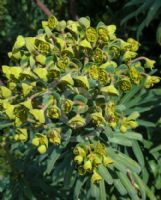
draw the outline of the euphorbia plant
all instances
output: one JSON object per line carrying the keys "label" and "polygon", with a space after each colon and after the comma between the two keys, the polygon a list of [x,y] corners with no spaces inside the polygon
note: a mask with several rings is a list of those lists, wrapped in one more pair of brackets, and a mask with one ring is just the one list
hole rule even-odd
{"label": "euphorbia plant", "polygon": [[[115,35],[116,25],[106,25],[101,22],[95,28],[91,27],[89,18],[81,18],[77,21],[58,21],[54,15],[47,20],[42,22],[42,28],[35,37],[28,37],[18,36],[12,50],[9,54],[12,66],[2,66],[3,73],[7,80],[7,86],[0,86],[1,117],[6,123],[10,122],[10,127],[5,131],[11,146],[11,151],[21,162],[28,164],[24,160],[29,159],[28,168],[34,163],[41,172],[41,179],[45,180],[51,190],[53,186],[53,193],[42,192],[43,199],[51,199],[54,192],[54,199],[117,199],[121,197],[125,199],[146,199],[146,195],[152,199],[156,199],[142,178],[145,165],[140,143],[143,139],[142,134],[134,130],[140,125],[146,125],[146,121],[140,120],[140,113],[148,110],[145,103],[150,100],[146,96],[147,90],[160,81],[159,77],[151,75],[146,71],[153,71],[155,61],[145,57],[138,57],[139,43],[130,37],[126,42]],[[26,170],[22,167],[20,179],[26,180]],[[33,198],[40,198],[38,193],[33,189],[35,185],[31,190]],[[43,187],[38,181],[37,187]]]}

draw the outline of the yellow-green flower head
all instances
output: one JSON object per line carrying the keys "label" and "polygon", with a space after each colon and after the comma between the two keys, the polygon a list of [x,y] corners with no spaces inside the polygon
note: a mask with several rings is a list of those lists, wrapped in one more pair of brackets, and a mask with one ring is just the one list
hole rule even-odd
{"label": "yellow-green flower head", "polygon": [[131,128],[135,128],[139,125],[138,124],[136,121],[132,120],[129,121],[129,125]]}
{"label": "yellow-green flower head", "polygon": [[139,85],[141,81],[141,75],[139,71],[134,67],[130,67],[129,71],[128,71],[130,79],[131,79],[132,83],[137,84],[135,85]]}
{"label": "yellow-green flower head", "polygon": [[44,65],[46,60],[46,56],[42,55],[44,54],[40,54],[36,56],[35,59],[37,62],[43,65]]}
{"label": "yellow-green flower head", "polygon": [[81,155],[77,155],[78,156],[75,156],[74,160],[79,166],[83,161],[83,157]]}
{"label": "yellow-green flower head", "polygon": [[106,26],[102,26],[98,28],[98,34],[100,39],[104,41],[108,41],[109,40],[108,35],[108,31]]}
{"label": "yellow-green flower head", "polygon": [[86,156],[86,152],[85,149],[80,146],[76,146],[73,151],[74,154],[77,155],[81,155],[82,157]]}
{"label": "yellow-green flower head", "polygon": [[4,108],[5,113],[9,119],[15,119],[15,115],[14,112],[15,106],[10,104],[10,103],[7,102],[2,100],[1,104],[2,103],[3,110]]}
{"label": "yellow-green flower head", "polygon": [[19,50],[13,50],[13,52],[9,52],[8,55],[8,57],[12,60],[20,60],[22,57],[22,52]]}
{"label": "yellow-green flower head", "polygon": [[21,35],[19,35],[16,39],[16,41],[13,47],[13,49],[19,49],[23,47],[24,45],[25,47],[25,38]]}
{"label": "yellow-green flower head", "polygon": [[97,32],[94,28],[90,27],[88,29],[87,27],[86,33],[86,37],[89,42],[95,43],[97,40]]}
{"label": "yellow-green flower head", "polygon": [[60,69],[55,66],[53,68],[49,68],[48,70],[48,74],[49,78],[58,79],[60,76]]}
{"label": "yellow-green flower head", "polygon": [[91,42],[89,42],[85,39],[79,42],[79,46],[85,49],[91,49],[92,47],[90,43]]}
{"label": "yellow-green flower head", "polygon": [[127,117],[123,117],[123,119],[121,121],[120,131],[123,133],[124,133],[128,130],[129,126],[129,119]]}
{"label": "yellow-green flower head", "polygon": [[135,58],[137,55],[137,53],[135,52],[130,51],[126,51],[123,56],[122,59],[122,60],[126,62],[130,60]]}
{"label": "yellow-green flower head", "polygon": [[46,136],[47,135],[39,134],[39,133],[33,138],[32,143],[33,145],[37,147],[37,149],[41,155],[42,154],[45,153],[47,149],[48,145],[48,140]]}
{"label": "yellow-green flower head", "polygon": [[110,67],[116,68],[117,67],[117,63],[113,61],[108,61],[104,63],[100,66],[99,65],[99,69],[108,69]]}
{"label": "yellow-green flower head", "polygon": [[50,16],[48,19],[48,24],[49,28],[53,30],[56,26],[58,22],[55,16]]}
{"label": "yellow-green flower head", "polygon": [[124,50],[125,51],[130,49],[128,48],[132,46],[127,42],[123,41],[125,40],[119,39],[121,50]]}
{"label": "yellow-green flower head", "polygon": [[106,114],[109,115],[114,115],[116,106],[114,102],[112,101],[111,101],[106,105],[105,110]]}
{"label": "yellow-green flower head", "polygon": [[11,90],[4,86],[0,86],[0,97],[3,98],[7,98],[11,96],[12,94]]}
{"label": "yellow-green flower head", "polygon": [[91,182],[94,184],[95,184],[99,183],[102,179],[102,178],[95,170],[91,178]]}
{"label": "yellow-green flower head", "polygon": [[40,138],[39,137],[35,137],[34,139],[33,137],[32,144],[35,146],[39,146],[40,142]]}
{"label": "yellow-green flower head", "polygon": [[28,109],[23,105],[19,105],[14,108],[14,113],[16,117],[22,119],[20,120],[25,121],[27,119],[28,113]]}
{"label": "yellow-green flower head", "polygon": [[110,127],[115,128],[117,125],[118,120],[118,116],[114,114],[113,115],[109,115],[108,119],[108,123]]}
{"label": "yellow-green flower head", "polygon": [[119,50],[118,46],[111,46],[110,48],[110,52],[112,55],[112,57],[116,58],[114,57],[119,57],[120,55],[120,48]]}
{"label": "yellow-green flower head", "polygon": [[40,145],[37,149],[40,154],[44,154],[47,150],[47,149],[46,145]]}
{"label": "yellow-green flower head", "polygon": [[91,115],[92,123],[96,125],[98,127],[100,127],[104,126],[105,122],[105,121],[104,117],[103,117],[101,112],[95,112],[97,113],[92,113]]}
{"label": "yellow-green flower head", "polygon": [[43,41],[38,39],[35,39],[35,45],[38,51],[43,54],[48,54],[50,51],[51,50],[50,47],[49,43]]}
{"label": "yellow-green flower head", "polygon": [[138,118],[139,117],[139,113],[137,112],[132,113],[130,116],[127,117],[124,117],[121,122],[120,131],[123,133],[125,133],[128,129],[132,128],[136,128],[138,125],[139,124],[135,121],[137,117]]}
{"label": "yellow-green flower head", "polygon": [[122,78],[119,82],[120,89],[124,92],[125,92],[129,91],[132,87],[131,83],[129,78]]}
{"label": "yellow-green flower head", "polygon": [[78,87],[82,87],[86,89],[89,89],[89,83],[87,77],[88,76],[78,76],[74,79],[75,81],[75,82]]}
{"label": "yellow-green flower head", "polygon": [[73,47],[69,47],[65,48],[62,52],[62,55],[65,56],[74,56],[74,52],[72,48]]}
{"label": "yellow-green flower head", "polygon": [[75,129],[85,126],[86,123],[85,119],[78,114],[77,115],[70,119],[68,123],[68,124],[71,128]]}
{"label": "yellow-green flower head", "polygon": [[157,61],[153,60],[146,58],[145,61],[144,67],[147,68],[151,69],[151,71],[154,67],[154,65],[156,62]]}
{"label": "yellow-green flower head", "polygon": [[67,99],[61,104],[61,109],[64,113],[68,114],[72,109],[73,103],[71,100]]}
{"label": "yellow-green flower head", "polygon": [[108,165],[113,163],[113,160],[108,156],[103,156],[103,163],[106,168]]}
{"label": "yellow-green flower head", "polygon": [[47,136],[43,134],[37,133],[35,137],[33,138],[32,143],[34,146],[38,146],[39,144],[43,144],[47,146],[48,146],[48,141]]}
{"label": "yellow-green flower head", "polygon": [[55,105],[50,106],[47,110],[47,116],[50,118],[55,119],[59,119],[61,116],[61,112],[59,108]]}
{"label": "yellow-green flower head", "polygon": [[90,160],[86,160],[88,161],[85,161],[83,167],[85,171],[92,171],[92,162]]}
{"label": "yellow-green flower head", "polygon": [[69,63],[69,58],[67,56],[63,56],[65,57],[60,58],[57,63],[58,67],[63,70],[65,70],[65,69]]}
{"label": "yellow-green flower head", "polygon": [[15,89],[17,85],[16,83],[11,81],[11,82],[8,83],[8,87],[11,91]]}
{"label": "yellow-green flower head", "polygon": [[92,152],[87,155],[87,159],[91,161],[93,163],[95,159],[96,155],[96,154]]}
{"label": "yellow-green flower head", "polygon": [[128,38],[127,43],[131,44],[130,45],[130,49],[128,49],[135,52],[138,51],[140,44],[140,43],[132,38]]}
{"label": "yellow-green flower head", "polygon": [[100,91],[104,93],[106,93],[110,95],[114,95],[115,97],[115,95],[118,96],[119,96],[119,92],[112,83],[111,85],[103,87],[102,87]]}
{"label": "yellow-green flower head", "polygon": [[110,77],[108,73],[104,70],[100,69],[98,73],[98,77],[99,75],[98,79],[99,83],[103,85],[107,85],[110,81]]}
{"label": "yellow-green flower head", "polygon": [[50,142],[54,144],[56,144],[56,145],[61,143],[61,138],[60,134],[61,130],[60,128],[55,128],[55,129],[49,132],[48,137]]}
{"label": "yellow-green flower head", "polygon": [[98,63],[102,63],[103,59],[103,52],[100,48],[96,48],[93,52],[93,56],[92,57],[94,61],[94,62]]}
{"label": "yellow-green flower head", "polygon": [[127,131],[128,127],[124,125],[121,125],[120,130],[122,133],[128,132]]}
{"label": "yellow-green flower head", "polygon": [[109,25],[108,27],[107,25],[108,36],[110,40],[114,40],[116,38],[115,34],[116,30],[116,26],[114,25]]}
{"label": "yellow-green flower head", "polygon": [[70,73],[67,74],[60,79],[60,83],[64,85],[69,85],[67,84],[71,85],[75,85],[74,84],[73,78],[72,78]]}
{"label": "yellow-green flower head", "polygon": [[131,113],[128,117],[129,120],[135,120],[140,116],[139,112],[135,111],[136,112]]}
{"label": "yellow-green flower head", "polygon": [[17,73],[15,74],[18,76],[15,77],[14,75],[14,78],[19,78],[20,74],[22,71],[22,69],[18,67],[17,68],[13,67],[8,67],[10,66],[3,65],[2,67],[2,71],[6,77],[6,78],[10,80],[10,78],[11,80],[14,73],[14,72],[16,68]]}
{"label": "yellow-green flower head", "polygon": [[157,76],[152,76],[148,75],[146,79],[144,84],[145,88],[149,88],[154,86],[154,84],[156,84],[160,82],[161,78]]}
{"label": "yellow-green flower head", "polygon": [[107,153],[104,145],[100,143],[97,143],[94,148],[94,152],[99,154],[102,155],[106,155]]}
{"label": "yellow-green flower head", "polygon": [[28,137],[27,130],[28,129],[21,128],[17,129],[16,133],[14,137],[14,138],[16,141],[20,141],[24,142],[27,141]]}
{"label": "yellow-green flower head", "polygon": [[97,154],[96,153],[93,161],[93,165],[96,166],[100,165],[102,162],[102,156],[101,156]]}
{"label": "yellow-green flower head", "polygon": [[79,166],[78,169],[79,176],[80,175],[82,176],[86,174],[86,170],[81,166]]}
{"label": "yellow-green flower head", "polygon": [[97,66],[96,65],[92,65],[89,70],[88,72],[90,77],[91,78],[95,80],[98,80],[99,75],[99,71]]}

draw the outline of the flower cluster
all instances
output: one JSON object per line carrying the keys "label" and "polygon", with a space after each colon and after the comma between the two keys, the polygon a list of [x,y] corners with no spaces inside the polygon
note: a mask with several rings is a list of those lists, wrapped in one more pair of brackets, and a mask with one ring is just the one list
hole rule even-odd
{"label": "flower cluster", "polygon": [[92,174],[91,179],[92,183],[96,183],[99,182],[102,178],[97,171],[98,166],[102,164],[102,165],[106,167],[110,164],[113,163],[112,159],[108,156],[107,152],[103,144],[99,143],[95,143],[97,144],[78,145],[74,148],[74,151],[73,151],[75,155],[74,160],[77,165],[79,174],[82,175],[86,175],[84,174],[88,173]]}
{"label": "flower cluster", "polygon": [[[140,44],[135,40],[130,38],[126,41],[116,37],[116,26],[99,23],[95,28],[91,26],[89,18],[81,18],[77,21],[59,21],[52,15],[48,20],[42,22],[42,28],[35,37],[28,37],[18,36],[11,52],[8,53],[12,66],[2,66],[2,71],[7,80],[7,86],[0,86],[0,96],[1,118],[12,123],[13,129],[12,133],[15,140],[21,142],[32,143],[40,154],[47,152],[49,145],[61,145],[66,132],[70,130],[73,137],[81,136],[86,137],[86,135],[91,134],[96,130],[103,132],[106,126],[119,130],[124,133],[137,127],[137,117],[140,116],[136,113],[132,113],[127,116],[124,110],[119,111],[118,106],[119,99],[131,91],[135,87],[144,84],[145,88],[149,88],[160,81],[159,77],[150,75],[146,73],[146,68],[153,69],[156,62],[145,57],[137,57],[137,51]],[[112,162],[107,155],[103,146],[99,144],[95,146],[77,146],[74,151],[76,155],[74,159],[79,166],[79,173],[93,172],[93,182],[100,178],[96,171],[98,163],[105,165]],[[101,149],[101,153],[97,151]]]}

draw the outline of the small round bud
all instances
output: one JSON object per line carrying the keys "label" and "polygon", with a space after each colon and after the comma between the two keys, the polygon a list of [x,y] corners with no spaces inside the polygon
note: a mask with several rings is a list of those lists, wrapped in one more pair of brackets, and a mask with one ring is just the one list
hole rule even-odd
{"label": "small round bud", "polygon": [[90,160],[86,160],[88,161],[85,161],[84,166],[83,166],[86,171],[91,171],[92,169],[92,164]]}
{"label": "small round bud", "polygon": [[125,92],[129,91],[132,87],[131,83],[129,78],[122,78],[119,82],[120,89],[124,92]]}
{"label": "small round bud", "polygon": [[37,151],[41,154],[44,154],[45,153],[47,149],[45,145],[40,145],[37,150],[39,150]]}
{"label": "small round bud", "polygon": [[97,32],[94,28],[90,27],[88,29],[87,27],[86,33],[86,37],[89,42],[95,43],[97,40]]}
{"label": "small round bud", "polygon": [[35,146],[39,146],[40,142],[38,137],[36,137],[32,140],[32,144]]}
{"label": "small round bud", "polygon": [[102,177],[96,172],[94,172],[91,178],[91,182],[94,184],[95,184],[101,181],[102,179]]}

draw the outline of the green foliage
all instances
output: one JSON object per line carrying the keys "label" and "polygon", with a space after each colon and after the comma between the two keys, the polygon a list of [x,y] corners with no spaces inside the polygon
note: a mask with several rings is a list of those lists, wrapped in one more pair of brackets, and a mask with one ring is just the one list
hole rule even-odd
{"label": "green foliage", "polygon": [[[126,12],[126,16],[123,19],[121,23],[124,24],[131,20],[129,19],[136,18],[137,18],[139,24],[137,28],[137,37],[139,38],[143,30],[144,29],[150,25],[154,20],[159,19],[160,19],[161,15],[161,2],[160,0],[156,0],[152,1],[151,0],[139,1],[134,1],[132,0],[125,3],[124,10]],[[158,43],[161,44],[160,38],[161,36],[160,28],[160,24],[158,24],[155,30],[156,30],[157,36],[156,38]]]}
{"label": "green foliage", "polygon": [[[149,160],[144,154],[146,150],[146,144],[151,141],[146,135],[145,127],[152,128],[156,125],[150,120],[143,118],[143,114],[156,106],[160,100],[153,90],[148,90],[160,81],[160,77],[152,75],[155,71],[154,67],[155,61],[145,57],[137,57],[140,43],[130,37],[126,42],[116,36],[116,25],[106,25],[100,21],[95,28],[91,26],[90,19],[83,17],[76,21],[58,21],[55,16],[51,16],[47,21],[42,21],[42,28],[35,37],[28,37],[18,36],[9,55],[11,66],[2,65],[2,70],[6,80],[6,86],[0,86],[1,125],[7,138],[5,142],[7,158],[12,172],[3,180],[1,188],[1,199],[53,199],[53,195],[56,200],[77,199],[148,199],[155,200],[155,191],[160,188],[159,183],[152,187],[149,183],[151,172],[149,172]],[[152,146],[147,149],[149,154]]]}

